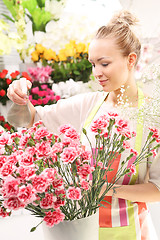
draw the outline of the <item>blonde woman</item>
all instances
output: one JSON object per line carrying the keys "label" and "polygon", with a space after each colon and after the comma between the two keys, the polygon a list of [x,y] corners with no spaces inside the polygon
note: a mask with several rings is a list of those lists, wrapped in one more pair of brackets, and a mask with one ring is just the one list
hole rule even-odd
{"label": "blonde woman", "polygon": [[[144,93],[137,87],[134,76],[134,71],[140,55],[141,45],[139,40],[132,30],[132,26],[137,25],[137,20],[129,11],[123,11],[115,15],[107,25],[100,28],[91,42],[89,49],[89,61],[92,63],[94,75],[103,89],[103,91],[92,92],[78,95],[65,100],[61,100],[55,105],[35,108],[29,103],[32,115],[32,121],[28,127],[32,126],[33,122],[42,119],[46,127],[50,130],[56,133],[56,131],[60,125],[70,123],[80,132],[84,125],[87,129],[90,139],[94,137],[90,130],[90,123],[100,115],[111,110],[117,110],[121,115],[121,104],[127,102],[130,107],[128,107],[128,113],[135,110],[140,107],[144,100]],[[155,202],[160,201],[160,158],[155,159],[148,159],[137,167],[135,176],[129,178],[125,177],[119,180],[116,191],[110,189],[105,198],[110,204],[105,203],[107,207],[101,207],[99,221],[100,225],[99,240],[122,240],[155,240],[151,231],[151,227],[148,223],[150,218],[148,213],[147,202]],[[130,125],[137,134],[135,140],[131,140],[132,147],[140,152],[147,135],[147,129],[136,120],[130,119]],[[15,81],[9,86],[8,93],[8,97],[14,102],[21,105],[26,104],[27,100],[27,96],[21,92],[19,81]],[[116,173],[121,162],[124,158],[126,153],[123,153],[120,158],[114,161],[114,173]],[[87,147],[86,139],[82,138],[83,144]],[[123,95],[121,93],[122,85],[124,90]],[[28,89],[32,85],[28,81]],[[108,178],[112,180],[112,172]],[[119,96],[121,96],[121,100],[119,103]]]}

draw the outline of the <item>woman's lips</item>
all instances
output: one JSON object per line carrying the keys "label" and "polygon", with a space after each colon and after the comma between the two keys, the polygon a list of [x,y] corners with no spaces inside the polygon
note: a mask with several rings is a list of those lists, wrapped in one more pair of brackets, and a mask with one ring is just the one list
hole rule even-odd
{"label": "woman's lips", "polygon": [[105,85],[108,80],[108,79],[104,80],[98,80],[99,84],[103,86],[104,85]]}

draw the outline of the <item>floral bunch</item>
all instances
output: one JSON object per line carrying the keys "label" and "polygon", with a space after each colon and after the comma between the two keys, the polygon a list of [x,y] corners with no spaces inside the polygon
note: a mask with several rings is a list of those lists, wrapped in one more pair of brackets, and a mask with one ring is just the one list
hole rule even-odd
{"label": "floral bunch", "polygon": [[34,67],[28,68],[28,71],[32,78],[32,83],[34,82],[45,83],[49,82],[50,78],[50,76],[53,70],[50,66],[45,66],[47,67],[41,66],[43,67]]}
{"label": "floral bunch", "polygon": [[6,105],[6,102],[10,99],[7,96],[7,89],[9,85],[10,84],[15,80],[17,80],[21,78],[21,77],[25,77],[27,80],[31,80],[31,79],[27,72],[23,72],[21,73],[18,71],[17,70],[9,74],[8,70],[7,69],[3,69],[0,73],[0,103],[2,103],[2,105]]}
{"label": "floral bunch", "polygon": [[2,127],[7,131],[15,132],[16,131],[14,127],[5,120],[4,116],[0,115],[0,126]]}
{"label": "floral bunch", "polygon": [[56,83],[62,81],[66,82],[66,81],[70,79],[70,78],[76,81],[88,82],[92,71],[92,67],[90,62],[88,60],[88,45],[81,43],[76,44],[76,42],[75,41],[71,41],[67,44],[66,44],[64,49],[59,50],[58,54],[54,51],[52,49],[48,49],[43,46],[44,45],[38,44],[35,47],[35,51],[31,54],[33,62],[37,62],[41,61],[42,65],[44,66],[48,65],[52,67],[53,70],[51,74],[51,79]]}
{"label": "floral bunch", "polygon": [[55,94],[56,93],[45,84],[41,84],[41,85],[34,87],[30,90],[30,92],[29,99],[34,106],[42,105],[41,106],[49,105],[57,103],[57,102],[60,98],[60,96]]}
{"label": "floral bunch", "polygon": [[[149,152],[148,148],[150,144],[159,140],[159,134],[155,128],[150,131],[142,152],[138,155],[136,151],[129,146],[129,140],[136,135],[134,132],[130,131],[127,122],[119,118],[118,114],[114,113],[108,113],[110,114],[101,116],[93,122],[91,129],[95,136],[95,142],[94,151],[91,144],[91,151],[86,150],[80,141],[80,136],[71,125],[64,125],[59,128],[59,134],[56,135],[50,132],[42,125],[42,121],[37,122],[29,129],[24,129],[15,133],[11,133],[1,130],[0,135],[0,215],[3,217],[10,215],[13,210],[17,210],[21,208],[25,208],[37,217],[43,218],[40,223],[44,221],[50,227],[64,220],[70,220],[84,218],[95,213],[96,209],[100,207],[105,195],[115,184],[120,178],[126,174],[135,174],[135,165],[147,157],[152,155],[155,150],[159,146],[158,142]],[[107,176],[112,169],[113,161],[126,149],[130,149],[128,157],[123,160],[118,172],[109,183]],[[132,164],[128,166],[128,161],[133,158]],[[90,144],[85,128],[83,132],[87,138]],[[102,187],[106,184],[105,190],[102,193]],[[35,230],[37,226],[31,229],[31,232]]]}

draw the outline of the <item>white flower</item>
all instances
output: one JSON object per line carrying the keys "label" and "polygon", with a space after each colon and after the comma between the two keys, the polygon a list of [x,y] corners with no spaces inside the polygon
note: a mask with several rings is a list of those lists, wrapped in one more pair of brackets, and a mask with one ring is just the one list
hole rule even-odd
{"label": "white flower", "polygon": [[46,0],[45,3],[45,11],[49,11],[54,19],[59,19],[60,16],[65,5],[66,1],[67,0],[63,0],[59,1],[55,0],[49,1],[51,0]]}

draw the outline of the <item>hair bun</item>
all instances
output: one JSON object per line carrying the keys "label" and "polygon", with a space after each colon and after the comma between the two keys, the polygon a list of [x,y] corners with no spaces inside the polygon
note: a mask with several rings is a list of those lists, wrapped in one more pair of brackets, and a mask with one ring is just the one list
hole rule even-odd
{"label": "hair bun", "polygon": [[116,13],[112,18],[110,22],[116,24],[122,24],[128,26],[133,26],[137,25],[137,24],[139,21],[132,13],[126,10],[124,10],[120,11],[117,15]]}

